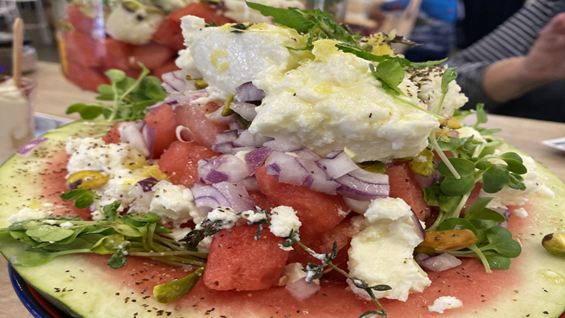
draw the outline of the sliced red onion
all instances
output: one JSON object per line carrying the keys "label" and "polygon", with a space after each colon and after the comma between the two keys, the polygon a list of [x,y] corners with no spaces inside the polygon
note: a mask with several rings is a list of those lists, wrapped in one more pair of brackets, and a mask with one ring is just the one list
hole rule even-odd
{"label": "sliced red onion", "polygon": [[217,183],[225,181],[235,183],[240,181],[249,176],[249,172],[245,163],[234,155],[228,154],[224,154],[212,159],[201,159],[198,163],[198,170],[200,178],[209,183]]}
{"label": "sliced red onion", "polygon": [[248,130],[245,130],[241,132],[236,140],[234,140],[234,145],[237,146],[256,147],[254,148],[262,147],[264,143],[273,140],[273,138],[256,133],[252,133]]}
{"label": "sliced red onion", "polygon": [[322,157],[315,153],[311,150],[305,147],[302,147],[304,148],[295,151],[289,152],[288,153],[302,159],[317,161],[321,159],[321,158]]}
{"label": "sliced red onion", "polygon": [[166,73],[161,76],[163,82],[162,85],[163,87],[168,93],[181,92],[185,91],[187,89],[186,78],[182,70],[179,70],[167,73]]}
{"label": "sliced red onion", "polygon": [[414,224],[414,227],[415,231],[423,241],[424,239],[425,241],[426,233],[423,227],[414,210],[412,210],[413,215],[412,216],[412,220]]}
{"label": "sliced red onion", "polygon": [[320,192],[326,193],[332,195],[336,195],[336,189],[340,186],[337,182],[332,180],[328,175],[315,161],[304,159],[297,159],[306,170],[309,174],[303,185],[315,191]]}
{"label": "sliced red onion", "polygon": [[426,259],[431,257],[430,255],[423,253],[416,253],[414,257],[414,259],[418,264],[422,261]]}
{"label": "sliced red onion", "polygon": [[203,186],[200,184],[194,184],[191,188],[195,201],[195,205],[202,210],[207,212],[218,207],[230,207],[237,212],[241,212],[253,209],[254,204],[252,200],[244,186],[226,182],[222,182],[207,186]]}
{"label": "sliced red onion", "polygon": [[301,150],[305,147],[304,146],[296,142],[284,139],[274,139],[274,140],[264,143],[264,146],[266,146],[274,150],[274,151],[285,152],[289,152]]}
{"label": "sliced red onion", "polygon": [[503,227],[506,228],[508,227],[508,222],[512,214],[510,210],[506,208],[500,207],[498,208],[494,208],[493,210],[500,213],[501,214],[506,218],[506,221],[498,223],[496,224]]}
{"label": "sliced red onion", "polygon": [[16,152],[18,154],[25,157],[29,157],[33,152],[33,150],[34,150],[43,143],[49,139],[44,137],[39,137],[33,139],[18,149]]}
{"label": "sliced red onion", "polygon": [[378,198],[387,198],[390,190],[390,188],[387,174],[376,173],[372,173],[359,168],[339,178],[335,179],[340,185],[337,192],[345,197],[351,198],[357,200],[366,201]]}
{"label": "sliced red onion", "polygon": [[239,133],[238,130],[228,130],[226,131],[220,132],[216,137],[215,145],[216,144],[220,144],[222,143],[235,141],[238,137]]}
{"label": "sliced red onion", "polygon": [[[176,134],[177,140],[182,142],[185,143],[193,142],[195,140],[195,136],[189,128],[185,126],[179,125],[176,128]],[[185,136],[184,138],[183,136],[183,132]]]}
{"label": "sliced red onion", "polygon": [[118,130],[120,134],[120,140],[125,143],[128,143],[142,155],[145,157],[149,157],[151,153],[150,152],[144,137],[141,131],[142,127],[137,123],[133,122],[123,122],[118,126]]}
{"label": "sliced red onion", "polygon": [[156,178],[152,177],[150,177],[145,179],[144,179],[137,182],[136,184],[140,186],[143,191],[144,192],[148,192],[153,191],[152,188],[159,182]]}
{"label": "sliced red onion", "polygon": [[256,149],[253,147],[239,147],[235,146],[233,142],[223,142],[225,143],[215,144],[211,147],[214,151],[225,154],[235,154],[241,151],[251,151]]}
{"label": "sliced red onion", "polygon": [[204,88],[203,90],[189,91],[185,91],[181,94],[175,94],[173,95],[177,103],[181,105],[190,103],[191,102],[202,98],[206,98],[210,95],[208,93]]}
{"label": "sliced red onion", "polygon": [[241,102],[260,101],[266,96],[264,91],[258,88],[251,82],[247,82],[242,84],[236,88],[236,99]]}
{"label": "sliced red onion", "polygon": [[267,168],[267,173],[273,175],[280,182],[295,185],[302,185],[309,175],[308,171],[304,168],[297,158],[278,151],[273,151],[271,155],[267,159],[265,163]]}
{"label": "sliced red onion", "polygon": [[262,147],[251,151],[245,154],[245,160],[249,174],[251,175],[255,174],[256,170],[261,166],[262,166],[265,161],[270,155],[272,153],[272,149],[266,147]]}
{"label": "sliced red onion", "polygon": [[437,272],[445,271],[445,270],[456,267],[463,263],[458,258],[447,253],[443,253],[438,255],[429,257],[422,260],[418,262],[421,267],[425,269]]}
{"label": "sliced red onion", "polygon": [[340,177],[358,168],[358,167],[345,152],[341,151],[336,154],[335,152],[329,153],[330,157],[326,157],[318,161],[323,167],[327,174],[331,177],[335,179]]}
{"label": "sliced red onion", "polygon": [[142,134],[145,141],[150,154],[149,154],[148,158],[152,159],[153,157],[154,147],[157,129],[156,128],[149,125],[144,125],[143,129],[142,130]]}
{"label": "sliced red onion", "polygon": [[244,186],[247,191],[260,191],[260,188],[258,183],[255,177],[253,176],[249,176],[251,177],[248,177],[239,182],[238,185],[240,185]]}
{"label": "sliced red onion", "polygon": [[316,294],[320,291],[321,287],[317,284],[313,282],[308,283],[305,278],[301,278],[285,286],[285,289],[296,299],[300,301],[304,300]]}
{"label": "sliced red onion", "polygon": [[344,201],[351,209],[353,211],[360,214],[364,214],[368,208],[371,202],[372,201],[363,201],[355,200],[350,198],[344,197]]}
{"label": "sliced red onion", "polygon": [[221,124],[228,124],[235,121],[236,119],[236,115],[234,114],[228,116],[224,116],[222,115],[223,109],[223,107],[219,107],[217,110],[211,113],[205,115],[210,121]]}
{"label": "sliced red onion", "polygon": [[254,120],[257,114],[256,112],[256,108],[257,106],[253,104],[235,101],[233,101],[230,105],[230,109],[245,119],[245,120],[250,121]]}

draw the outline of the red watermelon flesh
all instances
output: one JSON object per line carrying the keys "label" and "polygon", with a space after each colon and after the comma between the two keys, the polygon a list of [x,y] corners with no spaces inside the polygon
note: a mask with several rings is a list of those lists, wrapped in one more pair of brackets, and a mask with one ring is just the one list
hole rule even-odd
{"label": "red watermelon flesh", "polygon": [[209,101],[201,103],[196,100],[186,104],[180,105],[175,108],[175,115],[176,113],[178,123],[186,127],[191,131],[195,138],[194,142],[196,143],[210,148],[214,144],[217,134],[226,130],[229,129],[228,125],[214,122],[207,118],[206,115],[213,112],[223,105],[221,105],[215,101]]}
{"label": "red watermelon flesh", "polygon": [[154,42],[150,42],[150,43],[143,45],[134,46],[132,52],[132,57],[131,61],[132,67],[140,69],[139,65],[136,63],[140,62],[144,64],[147,68],[153,70],[163,66],[167,63],[169,59],[176,55],[176,51],[167,46]]}
{"label": "red watermelon flesh", "polygon": [[201,159],[209,159],[219,155],[219,154],[206,147],[191,143],[184,143],[179,141],[175,141],[171,145],[159,159],[158,163],[160,170],[168,175],[172,183],[182,185],[189,187],[195,182],[199,181],[198,168],[198,161]]}
{"label": "red watermelon flesh", "polygon": [[103,40],[104,51],[103,60],[103,67],[105,70],[114,69],[118,69],[126,71],[130,68],[130,57],[132,53],[134,46],[108,37]]}
{"label": "red watermelon flesh", "polygon": [[147,125],[156,128],[155,142],[153,148],[153,158],[158,159],[163,153],[173,142],[177,140],[176,133],[176,128],[178,125],[176,117],[171,106],[165,104],[148,113],[144,120]]}
{"label": "red watermelon flesh", "polygon": [[161,79],[163,74],[175,71],[179,69],[176,65],[175,62],[175,57],[160,67],[157,68],[152,71],[152,75],[157,77],[157,78]]}
{"label": "red watermelon flesh", "polygon": [[64,32],[64,39],[66,54],[66,58],[69,63],[75,63],[85,67],[98,67],[102,65],[102,61],[99,54],[102,52],[101,42],[93,40],[90,36],[82,33],[74,32]]}
{"label": "red watermelon flesh", "polygon": [[90,35],[95,27],[95,23],[94,19],[88,17],[83,14],[80,10],[81,6],[77,4],[71,4],[67,6],[66,10],[68,17],[68,22],[75,28],[76,32],[84,33],[85,34]]}
{"label": "red watermelon flesh", "polygon": [[[352,226],[350,217],[348,217],[335,227],[327,231],[313,235],[312,234],[308,235],[301,233],[300,238],[305,245],[318,253],[330,253],[333,248],[333,243],[336,241],[339,254],[334,264],[342,264],[345,256],[347,260],[347,248],[351,239],[357,232]],[[305,266],[309,263],[321,264],[321,261],[312,256],[302,248],[297,247],[289,253],[288,264],[298,262]]]}
{"label": "red watermelon flesh", "polygon": [[393,198],[401,198],[409,205],[416,214],[420,220],[424,221],[431,213],[431,211],[424,199],[423,191],[422,191],[414,177],[414,173],[411,171],[407,161],[398,161],[387,168],[386,173],[389,177],[390,189],[389,196]]}
{"label": "red watermelon flesh", "polygon": [[297,186],[278,182],[275,177],[267,174],[264,165],[256,171],[255,175],[259,184],[261,191],[273,204],[289,206],[295,209],[298,217],[302,223],[300,230],[301,234],[308,236],[327,231],[331,229],[342,221],[350,211],[350,209],[339,195],[330,195],[323,193],[314,191],[304,186]]}
{"label": "red watermelon flesh", "polygon": [[222,25],[226,23],[233,23],[234,21],[221,15],[217,14],[215,9],[211,7],[197,3],[192,3],[187,6],[171,13],[168,18],[159,27],[152,37],[155,42],[171,47],[176,51],[184,49],[184,40],[182,36],[181,21],[180,19],[184,16],[189,15],[197,16],[203,18],[208,23],[214,21],[218,25]]}
{"label": "red watermelon flesh", "polygon": [[215,234],[211,245],[206,267],[203,277],[203,283],[212,290],[240,290],[251,291],[267,289],[277,283],[284,269],[288,256],[288,252],[281,249],[277,244],[285,242],[268,231],[262,231],[259,240],[254,239],[259,226],[237,226],[230,229],[224,229]]}
{"label": "red watermelon flesh", "polygon": [[104,142],[108,144],[113,143],[117,143],[121,142],[119,131],[118,132],[119,127],[119,123],[115,123],[108,132],[102,139]]}
{"label": "red watermelon flesh", "polygon": [[97,91],[98,86],[101,84],[109,84],[110,82],[100,69],[95,67],[86,67],[83,65],[72,62],[67,63],[68,71],[65,75],[67,79],[76,85],[83,89],[94,91]]}
{"label": "red watermelon flesh", "polygon": [[266,210],[269,211],[278,205],[273,204],[264,194],[259,191],[248,191],[249,194],[255,205],[260,207],[261,208]]}

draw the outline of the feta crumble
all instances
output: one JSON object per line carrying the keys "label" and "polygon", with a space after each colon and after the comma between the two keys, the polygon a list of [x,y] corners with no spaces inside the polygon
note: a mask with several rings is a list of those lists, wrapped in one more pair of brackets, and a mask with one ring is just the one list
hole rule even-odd
{"label": "feta crumble", "polygon": [[452,309],[462,307],[463,305],[462,301],[452,296],[443,296],[441,297],[440,297],[435,300],[433,305],[429,307],[428,308],[430,312],[435,312],[442,313],[447,309]]}
{"label": "feta crumble", "polygon": [[207,218],[212,222],[219,222],[220,224],[218,228],[225,229],[233,227],[236,223],[240,216],[231,208],[227,207],[219,207],[209,212]]}
{"label": "feta crumble", "polygon": [[[413,259],[414,248],[423,241],[414,228],[411,208],[401,199],[386,198],[372,201],[368,209],[365,213],[365,222],[356,221],[358,227],[363,230],[352,238],[348,264],[350,275],[366,282],[371,286],[381,284],[389,285],[393,289],[386,291],[374,291],[377,298],[397,299],[402,301],[406,301],[410,292],[421,292],[432,282],[420,272]],[[360,297],[370,301],[368,294],[363,290],[356,287],[353,282],[348,281],[350,288]]]}
{"label": "feta crumble", "polygon": [[53,214],[52,213],[51,211],[45,211],[41,209],[32,209],[28,207],[25,207],[22,209],[17,213],[13,215],[8,218],[8,221],[13,224],[13,223],[25,221],[29,220],[44,219],[49,217]]}
{"label": "feta crumble", "polygon": [[75,226],[70,222],[65,222],[59,225],[62,228],[69,228]]}
{"label": "feta crumble", "polygon": [[514,215],[515,215],[520,218],[524,218],[528,216],[528,215],[527,211],[523,208],[518,208],[513,211]]}
{"label": "feta crumble", "polygon": [[165,222],[172,221],[174,227],[177,227],[189,220],[193,219],[195,223],[199,223],[205,218],[194,204],[192,193],[189,189],[181,185],[174,185],[167,181],[159,181],[152,189],[155,193],[150,205],[150,211],[157,214],[163,218]]}
{"label": "feta crumble", "polygon": [[272,209],[271,214],[271,223],[269,227],[270,231],[276,236],[280,237],[285,238],[290,236],[291,231],[298,232],[299,228],[302,224],[296,215],[297,212],[292,208],[287,206],[279,206]]}

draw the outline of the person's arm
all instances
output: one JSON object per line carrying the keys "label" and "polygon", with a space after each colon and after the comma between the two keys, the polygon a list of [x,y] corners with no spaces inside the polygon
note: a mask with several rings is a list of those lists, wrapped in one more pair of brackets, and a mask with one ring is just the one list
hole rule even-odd
{"label": "person's arm", "polygon": [[537,40],[529,51],[527,55],[523,56],[504,59],[494,63],[487,67],[483,75],[483,80],[482,87],[487,96],[494,101],[498,103],[502,103],[521,96],[526,93],[542,85],[558,80],[565,79],[565,13],[561,13],[555,17],[542,29]]}

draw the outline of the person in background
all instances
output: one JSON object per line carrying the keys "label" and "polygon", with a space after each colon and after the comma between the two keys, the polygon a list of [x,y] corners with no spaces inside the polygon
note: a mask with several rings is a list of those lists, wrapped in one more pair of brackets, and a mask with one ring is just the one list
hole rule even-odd
{"label": "person in background", "polygon": [[[411,61],[416,62],[421,62],[431,60],[439,60],[447,57],[449,53],[456,45],[456,29],[455,27],[458,15],[458,0],[422,0],[420,10],[410,40],[423,45],[406,50],[405,57]],[[396,11],[405,9],[411,0],[395,0],[385,2],[381,4],[380,9],[384,11]]]}
{"label": "person in background", "polygon": [[469,98],[469,104],[473,107],[478,103],[484,103],[487,110],[492,113],[504,115],[554,121],[565,122],[565,0],[536,0],[523,8],[492,32],[476,43],[451,58],[447,63],[449,67],[457,67],[458,83]]}

